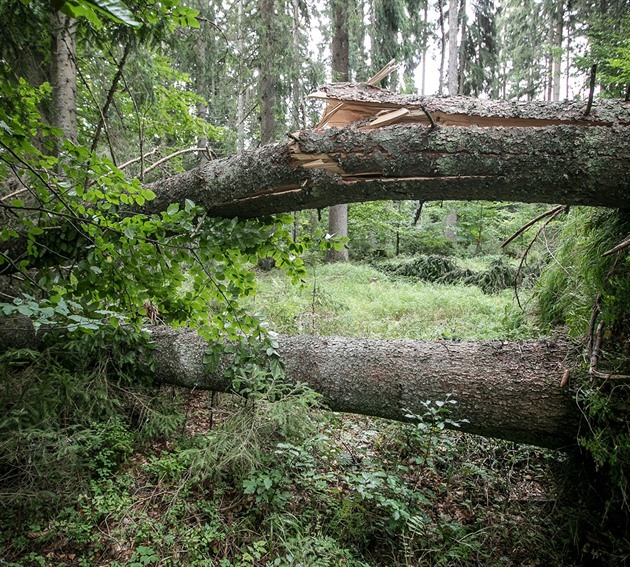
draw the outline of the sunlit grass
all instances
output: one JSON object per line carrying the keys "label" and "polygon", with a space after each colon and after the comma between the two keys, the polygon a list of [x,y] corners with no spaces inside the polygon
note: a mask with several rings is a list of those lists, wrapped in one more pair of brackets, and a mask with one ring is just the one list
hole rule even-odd
{"label": "sunlit grass", "polygon": [[506,290],[498,294],[484,294],[477,286],[463,285],[439,285],[421,282],[415,283],[389,277],[367,265],[337,264],[312,267],[304,286],[292,286],[279,271],[258,274],[258,293],[250,300],[255,308],[270,324],[271,329],[278,332],[372,338],[449,339],[475,340],[528,338],[537,334],[536,329],[527,324],[526,318],[516,303],[513,290]]}

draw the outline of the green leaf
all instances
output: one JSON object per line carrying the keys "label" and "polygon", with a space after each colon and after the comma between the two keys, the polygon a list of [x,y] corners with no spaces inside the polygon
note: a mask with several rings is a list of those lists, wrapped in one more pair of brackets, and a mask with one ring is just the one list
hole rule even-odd
{"label": "green leaf", "polygon": [[[95,12],[101,13],[115,22],[127,25],[133,27],[139,27],[141,24],[134,17],[130,10],[119,0],[68,0],[64,7],[68,6],[75,16],[84,16],[94,23],[93,17],[98,20]],[[93,16],[92,18],[90,12],[92,12]]]}

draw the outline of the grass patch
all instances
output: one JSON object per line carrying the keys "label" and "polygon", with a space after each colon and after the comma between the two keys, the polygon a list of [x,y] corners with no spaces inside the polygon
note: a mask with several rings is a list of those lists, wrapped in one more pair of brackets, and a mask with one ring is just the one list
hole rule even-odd
{"label": "grass patch", "polygon": [[268,320],[271,328],[277,332],[328,335],[368,338],[385,338],[476,340],[529,338],[539,335],[538,329],[529,323],[523,312],[515,302],[513,290],[505,290],[497,294],[484,294],[479,287],[471,285],[442,285],[424,282],[411,282],[389,276],[368,265],[320,265],[309,270],[309,276],[301,287],[293,286],[281,272],[275,270],[258,276],[258,291],[249,303]]}

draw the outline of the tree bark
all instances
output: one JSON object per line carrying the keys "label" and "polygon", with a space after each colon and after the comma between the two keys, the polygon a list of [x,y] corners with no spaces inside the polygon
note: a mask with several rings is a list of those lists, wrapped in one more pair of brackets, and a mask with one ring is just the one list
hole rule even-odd
{"label": "tree bark", "polygon": [[51,15],[51,83],[53,95],[52,106],[52,117],[54,125],[62,129],[66,138],[74,142],[77,140],[76,93],[77,89],[76,52],[76,21],[60,11],[54,10]]}
{"label": "tree bark", "polygon": [[448,49],[449,53],[448,64],[448,87],[449,95],[456,95],[458,92],[458,81],[459,77],[458,70],[459,55],[458,46],[459,24],[459,0],[449,0],[448,20],[449,24],[448,35]]}
{"label": "tree bark", "polygon": [[[290,381],[304,383],[323,395],[326,406],[333,411],[375,416],[406,422],[409,415],[422,416],[426,410],[423,401],[440,402],[453,398],[458,403],[446,405],[452,410],[447,417],[460,425],[457,429],[465,432],[557,449],[569,449],[575,446],[579,425],[579,411],[569,390],[559,387],[564,372],[571,369],[566,367],[567,344],[561,340],[471,342],[351,339],[338,337],[279,336],[279,353]],[[232,362],[229,355],[222,356],[213,373],[203,364],[207,343],[192,330],[175,330],[165,326],[147,328],[154,344],[155,377],[158,382],[189,388],[234,392],[226,373]],[[6,319],[0,319],[0,352],[9,347],[22,348],[37,346],[36,336],[28,321],[21,319],[17,325]]]}
{"label": "tree bark", "polygon": [[560,101],[561,74],[562,60],[563,29],[564,27],[564,0],[559,0],[556,9],[556,18],[554,34],[554,45],[555,49],[553,53],[553,101]]}
{"label": "tree bark", "polygon": [[259,88],[261,104],[260,127],[260,138],[261,146],[275,140],[276,122],[275,114],[276,96],[276,78],[274,74],[273,63],[275,55],[274,48],[276,42],[274,21],[275,17],[274,0],[259,0],[259,10],[262,29],[260,43],[260,75]]}
{"label": "tree bark", "polygon": [[432,130],[411,125],[398,125],[367,132],[359,130],[302,131],[288,144],[265,147],[256,152],[247,152],[238,157],[219,161],[152,185],[157,197],[142,209],[148,213],[163,211],[171,202],[183,202],[187,198],[204,207],[213,216],[251,218],[275,213],[330,206],[335,204],[377,200],[489,200],[616,207],[627,208],[630,204],[630,128],[585,128],[561,125],[538,128],[467,128],[447,127]]}

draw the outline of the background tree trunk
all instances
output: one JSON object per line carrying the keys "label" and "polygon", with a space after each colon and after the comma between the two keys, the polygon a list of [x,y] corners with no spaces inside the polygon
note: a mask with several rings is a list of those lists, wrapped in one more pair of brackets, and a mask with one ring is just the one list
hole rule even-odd
{"label": "background tree trunk", "polygon": [[51,15],[51,60],[52,116],[53,124],[62,129],[66,138],[74,142],[77,140],[76,94],[77,86],[76,47],[76,21],[60,11],[54,10]]}
{"label": "background tree trunk", "polygon": [[274,0],[259,0],[259,10],[262,29],[260,47],[260,70],[259,93],[261,103],[260,116],[260,144],[264,145],[274,140],[276,132],[276,119],[275,115],[276,95],[276,79],[274,73],[274,60],[275,28],[274,24],[275,16]]}
{"label": "background tree trunk", "polygon": [[[238,155],[243,152],[245,148],[245,121],[246,85],[243,79],[243,73],[241,68],[239,67],[237,79],[237,84],[238,92],[237,99],[236,122],[236,151]],[[243,35],[245,32],[243,24],[243,4],[244,0],[238,0],[237,11],[237,52],[241,57],[244,52],[244,48]]]}
{"label": "background tree trunk", "polygon": [[449,55],[448,60],[448,87],[449,95],[456,95],[458,92],[458,67],[459,55],[458,46],[459,24],[459,0],[449,0],[449,5],[448,20],[449,24],[448,35],[448,51]]}
{"label": "background tree trunk", "polygon": [[[333,33],[332,44],[332,70],[333,82],[349,82],[349,37],[347,3],[342,0],[331,0]],[[348,234],[348,206],[346,202],[329,208],[329,216],[328,233],[345,238]],[[348,250],[345,246],[340,250],[329,250],[326,254],[326,262],[330,263],[337,262],[347,262],[349,258]]]}
{"label": "background tree trunk", "polygon": [[561,74],[562,64],[562,49],[563,41],[564,19],[564,0],[558,0],[554,36],[554,45],[555,49],[553,55],[553,101],[560,101]]}

